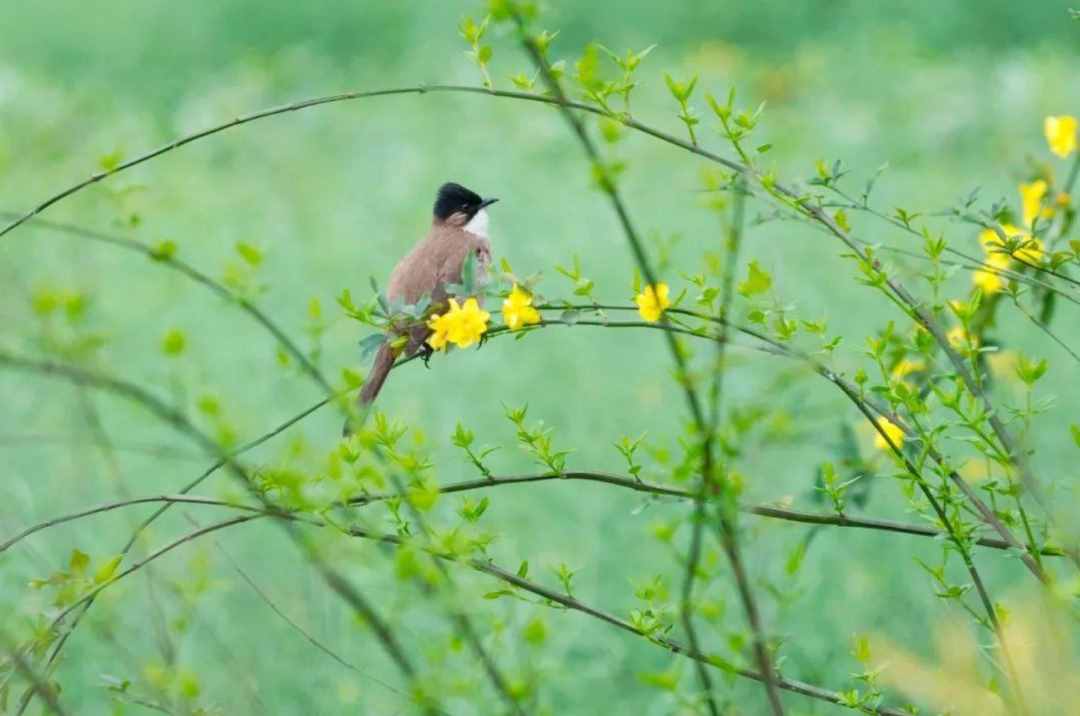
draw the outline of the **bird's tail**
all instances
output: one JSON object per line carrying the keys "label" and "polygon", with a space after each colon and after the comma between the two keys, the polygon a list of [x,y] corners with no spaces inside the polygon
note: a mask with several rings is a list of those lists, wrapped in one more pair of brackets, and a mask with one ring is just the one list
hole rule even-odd
{"label": "bird's tail", "polygon": [[360,415],[359,419],[347,418],[343,431],[343,435],[349,435],[357,425],[362,425],[366,418],[371,405],[375,400],[391,370],[401,349],[392,348],[388,342],[382,344],[377,351],[372,367],[363,385],[357,400],[358,411]]}

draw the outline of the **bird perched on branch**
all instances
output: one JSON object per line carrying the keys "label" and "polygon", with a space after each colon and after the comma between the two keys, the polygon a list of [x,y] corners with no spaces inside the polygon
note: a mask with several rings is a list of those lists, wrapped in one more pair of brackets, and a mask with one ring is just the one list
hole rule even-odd
{"label": "bird perched on branch", "polygon": [[[415,305],[427,299],[436,311],[444,311],[449,297],[447,287],[462,283],[463,267],[470,256],[474,258],[476,285],[486,284],[491,258],[491,250],[488,233],[489,219],[487,207],[499,200],[494,198],[485,198],[457,183],[447,182],[439,188],[434,205],[432,223],[427,235],[392,270],[387,287],[387,297],[392,304]],[[432,331],[424,320],[414,320],[405,325],[396,326],[377,352],[372,366],[358,398],[358,405],[362,412],[374,402],[397,358],[431,351],[427,341]],[[350,425],[346,422],[345,433],[349,432]]]}

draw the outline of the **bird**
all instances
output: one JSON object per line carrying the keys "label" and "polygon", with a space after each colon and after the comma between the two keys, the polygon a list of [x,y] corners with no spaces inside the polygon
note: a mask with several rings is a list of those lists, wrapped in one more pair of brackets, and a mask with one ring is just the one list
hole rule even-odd
{"label": "bird", "polygon": [[[432,212],[432,222],[427,234],[392,270],[385,293],[392,304],[415,305],[426,297],[430,300],[431,312],[443,312],[449,298],[447,286],[461,283],[464,264],[470,255],[475,257],[475,285],[482,287],[488,281],[491,256],[488,207],[497,202],[498,198],[483,198],[475,192],[456,182],[446,182],[438,188]],[[428,356],[432,349],[426,342],[432,332],[423,319],[393,327],[389,336],[380,346],[357,400],[360,415],[364,415],[381,390],[399,355],[411,356],[421,351]],[[347,420],[343,433],[348,435],[352,424]],[[393,338],[407,336],[404,344]]]}

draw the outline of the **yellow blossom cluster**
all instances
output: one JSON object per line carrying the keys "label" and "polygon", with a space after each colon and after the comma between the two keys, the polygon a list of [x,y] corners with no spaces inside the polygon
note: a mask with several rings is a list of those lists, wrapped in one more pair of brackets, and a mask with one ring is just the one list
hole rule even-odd
{"label": "yellow blossom cluster", "polygon": [[[1010,256],[1003,240],[996,229],[990,228],[984,229],[978,236],[986,254],[985,267],[973,274],[973,284],[982,289],[984,294],[992,294],[1000,291],[1005,287],[1006,279],[1000,274],[1009,268],[1014,258],[1025,264],[1037,264],[1042,261],[1045,251],[1044,243],[1039,239],[1031,236],[1030,232],[1011,224],[1006,223],[999,226],[1001,231],[1011,242],[1015,239],[1020,243]],[[1021,185],[1021,195],[1024,196],[1025,185]],[[1025,217],[1028,201],[1025,197]]]}
{"label": "yellow blossom cluster", "polygon": [[532,304],[533,296],[515,283],[510,293],[503,303],[502,313],[505,325],[513,331],[528,325],[536,324],[541,321],[541,317],[537,309]]}
{"label": "yellow blossom cluster", "polygon": [[460,305],[454,297],[449,299],[447,312],[430,316],[427,325],[434,332],[428,339],[429,345],[436,350],[442,350],[450,343],[464,349],[476,343],[487,330],[487,324],[490,317],[489,313],[481,309],[476,298],[470,297]]}
{"label": "yellow blossom cluster", "polygon": [[654,285],[647,285],[634,299],[641,317],[648,322],[657,322],[667,308],[671,306],[669,298],[669,286],[665,283],[661,282]]}
{"label": "yellow blossom cluster", "polygon": [[[1046,179],[1038,178],[1028,183],[1020,183],[1019,188],[1023,228],[1007,223],[1000,225],[999,229],[1007,238],[1019,240],[1019,246],[1010,255],[997,229],[987,228],[980,233],[979,239],[986,252],[985,267],[972,275],[973,284],[987,294],[998,293],[1006,287],[1006,280],[1001,274],[1010,268],[1013,258],[1025,264],[1039,264],[1045,255],[1045,247],[1042,241],[1031,234],[1037,222],[1052,219],[1056,208],[1067,206],[1069,202],[1068,194],[1061,193],[1056,197],[1048,197],[1050,186]],[[1078,120],[1071,116],[1050,116],[1045,119],[1044,130],[1048,146],[1053,153],[1063,158],[1070,156],[1077,148]]]}

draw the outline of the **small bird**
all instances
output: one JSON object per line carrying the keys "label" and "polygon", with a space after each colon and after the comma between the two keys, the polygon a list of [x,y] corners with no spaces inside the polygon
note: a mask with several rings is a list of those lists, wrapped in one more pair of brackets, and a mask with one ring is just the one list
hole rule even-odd
{"label": "small bird", "polygon": [[[434,205],[432,223],[426,238],[417,244],[392,270],[387,287],[387,297],[392,302],[414,305],[427,295],[435,312],[444,312],[449,297],[446,290],[448,285],[461,283],[464,263],[471,254],[475,256],[476,284],[482,286],[487,282],[491,256],[487,207],[496,202],[497,198],[485,198],[457,183],[447,182],[439,188]],[[376,354],[373,365],[358,398],[358,406],[364,411],[375,400],[396,360],[403,353],[409,357],[420,351],[432,351],[426,342],[432,331],[423,320],[396,329],[397,336],[408,335],[408,340],[402,347],[392,348],[393,334],[381,345]],[[346,423],[345,434],[350,431]]]}

